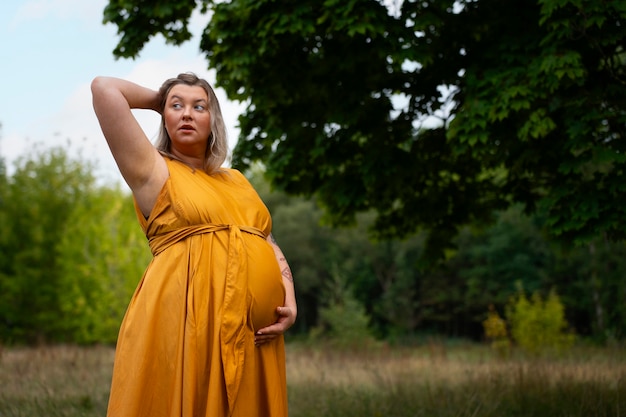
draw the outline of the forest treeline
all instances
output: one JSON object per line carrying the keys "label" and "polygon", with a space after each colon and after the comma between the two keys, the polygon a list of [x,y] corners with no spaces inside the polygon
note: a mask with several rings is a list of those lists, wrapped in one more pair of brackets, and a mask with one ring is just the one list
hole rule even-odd
{"label": "forest treeline", "polygon": [[[345,303],[363,314],[345,314],[346,321],[366,318],[370,333],[381,339],[399,342],[418,339],[424,335],[483,339],[483,323],[491,306],[502,314],[511,298],[522,288],[525,292],[546,295],[552,291],[559,295],[571,330],[579,336],[599,342],[624,340],[626,325],[626,245],[599,237],[583,247],[546,237],[541,210],[529,217],[517,206],[494,214],[492,224],[471,224],[463,228],[444,258],[428,264],[422,262],[426,236],[418,233],[405,240],[372,241],[366,232],[375,215],[361,214],[357,226],[337,230],[323,225],[323,216],[314,199],[299,198],[272,191],[258,167],[247,173],[273,215],[275,236],[289,260],[295,279],[299,308],[298,321],[290,333],[303,336],[324,331],[324,311]],[[99,184],[89,163],[70,158],[63,148],[55,148],[22,156],[10,173],[0,157],[0,342],[4,344],[55,342],[90,343],[114,343],[124,311],[150,257],[148,246],[137,222],[131,197],[125,187]]]}

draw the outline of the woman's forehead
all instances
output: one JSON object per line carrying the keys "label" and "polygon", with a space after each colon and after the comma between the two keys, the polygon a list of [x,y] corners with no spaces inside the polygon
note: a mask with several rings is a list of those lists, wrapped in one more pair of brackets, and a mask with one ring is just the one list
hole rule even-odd
{"label": "woman's forehead", "polygon": [[207,93],[204,88],[196,85],[192,86],[184,84],[177,84],[171,88],[168,95],[168,99],[175,97],[182,99],[195,101],[199,100],[203,100],[208,101],[208,97]]}

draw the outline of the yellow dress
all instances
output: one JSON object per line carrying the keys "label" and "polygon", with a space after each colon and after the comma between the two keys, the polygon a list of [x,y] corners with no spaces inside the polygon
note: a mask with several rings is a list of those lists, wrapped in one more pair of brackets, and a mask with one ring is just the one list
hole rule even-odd
{"label": "yellow dress", "polygon": [[284,304],[285,290],[277,261],[272,248],[265,239],[271,231],[271,219],[268,211],[253,188],[241,173],[232,169],[211,176],[165,157],[170,174],[148,219],[137,210],[138,219],[148,239],[153,256],[131,300],[119,333],[107,417],[255,417],[287,417],[287,402],[284,339],[280,337],[258,347],[254,345],[254,331],[277,321],[276,307]]}

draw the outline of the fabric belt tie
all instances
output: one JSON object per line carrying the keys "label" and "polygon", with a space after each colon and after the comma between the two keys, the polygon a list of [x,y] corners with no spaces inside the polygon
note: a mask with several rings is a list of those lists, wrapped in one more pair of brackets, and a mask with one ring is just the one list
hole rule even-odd
{"label": "fabric belt tie", "polygon": [[248,317],[247,307],[248,303],[247,266],[247,259],[243,246],[242,232],[252,234],[266,239],[265,234],[259,229],[247,226],[207,224],[203,225],[180,228],[167,233],[154,236],[149,239],[149,244],[152,254],[156,256],[171,246],[191,236],[228,230],[229,234],[228,253],[225,282],[225,288],[221,319],[220,334],[221,355],[230,412],[232,413],[234,404],[240,385],[245,353],[246,329]]}

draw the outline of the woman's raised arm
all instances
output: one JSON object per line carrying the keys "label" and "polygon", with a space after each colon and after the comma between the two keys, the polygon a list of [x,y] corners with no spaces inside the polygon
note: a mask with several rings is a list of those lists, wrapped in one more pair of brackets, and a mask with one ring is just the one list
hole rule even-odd
{"label": "woman's raised arm", "polygon": [[148,215],[161,188],[169,175],[165,163],[142,129],[130,109],[149,109],[160,112],[160,106],[158,92],[123,79],[108,77],[96,77],[91,84],[94,109],[104,135],[114,158],[122,175],[134,194],[144,215]]}

